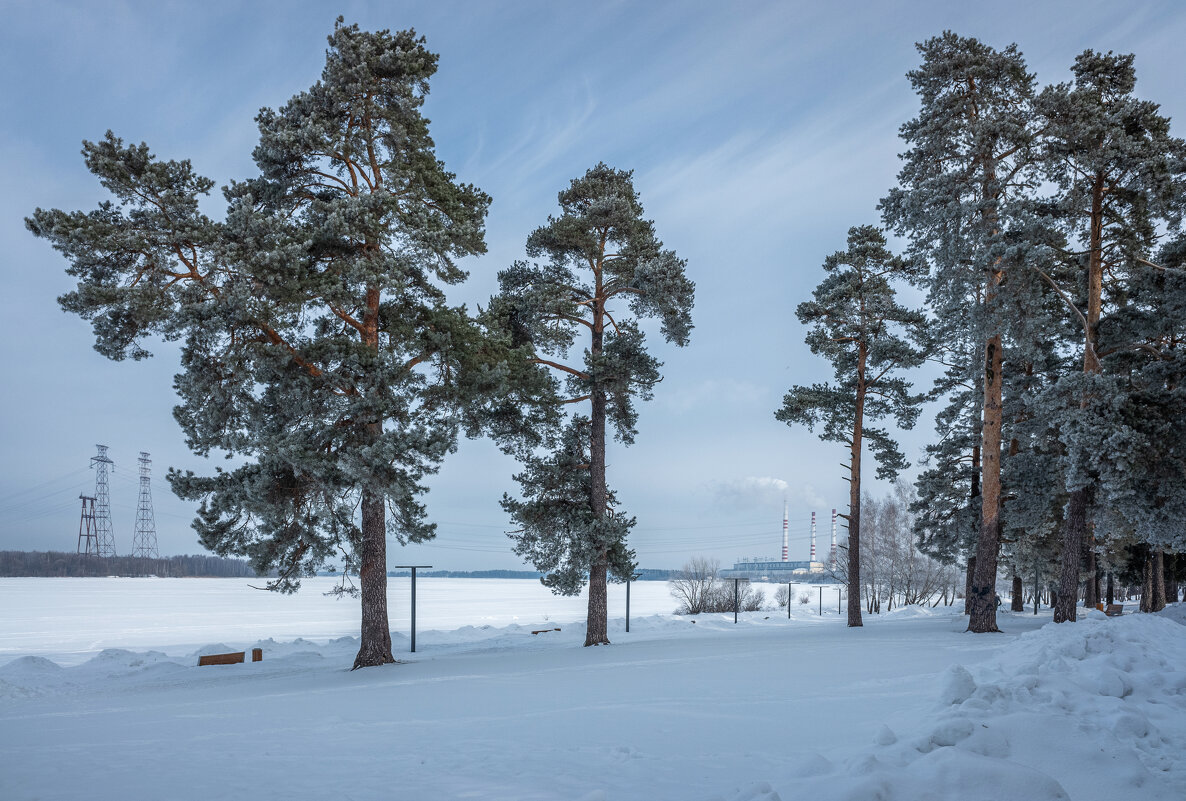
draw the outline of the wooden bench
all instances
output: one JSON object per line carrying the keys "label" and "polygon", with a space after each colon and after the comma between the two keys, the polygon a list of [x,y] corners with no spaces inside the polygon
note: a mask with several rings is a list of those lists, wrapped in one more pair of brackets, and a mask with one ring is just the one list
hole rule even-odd
{"label": "wooden bench", "polygon": [[1108,616],[1121,616],[1123,612],[1123,604],[1111,604],[1097,603],[1096,606],[1097,609],[1104,612]]}
{"label": "wooden bench", "polygon": [[[220,654],[204,655],[199,657],[198,666],[235,664],[245,662],[245,651]],[[262,648],[254,648],[252,651],[252,662],[262,661]]]}

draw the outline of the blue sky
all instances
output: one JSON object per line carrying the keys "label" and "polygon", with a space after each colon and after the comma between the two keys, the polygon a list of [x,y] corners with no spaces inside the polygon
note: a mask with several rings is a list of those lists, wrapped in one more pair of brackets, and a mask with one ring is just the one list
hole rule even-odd
{"label": "blue sky", "polygon": [[[842,247],[849,226],[877,222],[876,203],[896,179],[899,128],[918,108],[904,75],[918,64],[914,43],[949,29],[1000,47],[1016,41],[1042,84],[1066,80],[1073,57],[1086,48],[1137,53],[1138,93],[1182,119],[1180,42],[1186,41],[1186,8],[1176,3],[667,2],[25,3],[9,1],[0,28],[0,65],[6,78],[0,97],[0,263],[5,291],[0,299],[0,453],[0,549],[74,550],[78,536],[78,494],[94,487],[87,465],[96,443],[107,444],[117,467],[111,484],[116,550],[130,552],[136,505],[138,451],[153,454],[156,522],[162,553],[198,553],[191,508],[171,496],[162,476],[168,465],[208,472],[211,466],[188,452],[171,414],[177,351],[156,342],[150,361],[113,363],[94,352],[88,323],[59,311],[55,298],[72,287],[59,255],[24,231],[23,218],[37,206],[89,210],[104,196],[79,157],[80,142],[112,130],[126,140],[147,142],[161,159],[186,158],[220,185],[251,174],[257,110],[280,105],[319,78],[328,34],[338,13],[365,28],[415,28],[441,60],[426,107],[439,156],[461,178],[492,194],[487,255],[468,261],[471,277],[453,298],[474,305],[492,294],[496,272],[523,255],[524,238],[555,210],[556,192],[599,160],[635,172],[635,186],[664,243],[685,258],[698,289],[691,346],[681,350],[655,344],[666,378],[642,410],[636,445],[609,453],[609,481],[638,523],[631,540],[643,567],[677,567],[692,553],[732,559],[779,554],[783,495],[791,509],[791,559],[806,559],[810,512],[818,512],[824,538],[830,509],[847,505],[843,448],[773,420],[787,387],[830,378],[828,366],[808,353],[794,309],[820,280],[824,256]],[[485,441],[466,441],[434,480],[426,502],[440,530],[435,545],[391,549],[389,561],[463,569],[522,567],[503,533],[509,526],[497,503],[517,467]],[[932,430],[926,416],[902,441],[914,463]],[[217,192],[205,210],[222,213]]]}

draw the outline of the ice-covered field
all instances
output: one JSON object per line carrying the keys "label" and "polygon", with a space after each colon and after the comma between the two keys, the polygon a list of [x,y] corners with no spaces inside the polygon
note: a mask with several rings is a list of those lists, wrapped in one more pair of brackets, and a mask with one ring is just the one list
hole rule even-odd
{"label": "ice-covered field", "polygon": [[[0,578],[0,663],[19,655],[40,655],[64,665],[78,664],[104,648],[155,649],[181,656],[214,641],[249,643],[260,639],[321,641],[359,634],[360,607],[356,599],[325,595],[339,582],[331,577],[307,578],[298,594],[286,596],[256,589],[266,580],[244,579]],[[439,631],[450,631],[467,626],[554,625],[585,619],[587,598],[556,596],[536,580],[417,578],[417,650],[431,649]],[[410,578],[388,577],[389,616],[393,632],[402,641],[394,647],[407,651],[410,626]],[[648,581],[631,584],[631,615],[670,613],[676,606],[665,582]],[[609,585],[609,612],[612,617],[625,617],[625,586]],[[824,594],[831,599],[835,611],[835,590],[827,587]]]}
{"label": "ice-covered field", "polygon": [[[1001,614],[1004,635],[968,635],[963,617],[946,610],[902,609],[849,631],[832,607],[794,604],[791,620],[776,612],[685,619],[663,614],[673,606],[662,583],[633,584],[631,633],[623,631],[624,590],[611,587],[611,647],[583,649],[582,602],[534,595],[529,582],[450,580],[423,581],[418,592],[418,654],[408,654],[403,636],[395,644],[402,664],[351,672],[357,610],[310,592],[291,598],[238,594],[233,582],[144,580],[2,580],[0,589],[0,799],[230,799],[727,799],[733,801],[812,799],[1020,799],[1180,799],[1186,796],[1186,629],[1179,604],[1163,615],[1089,616],[1078,624],[1054,626],[1043,616]],[[195,641],[236,649],[263,645],[262,663],[197,668]],[[394,586],[394,629],[401,631],[399,586]],[[460,601],[481,597],[484,621]],[[549,622],[563,631],[531,635]]]}

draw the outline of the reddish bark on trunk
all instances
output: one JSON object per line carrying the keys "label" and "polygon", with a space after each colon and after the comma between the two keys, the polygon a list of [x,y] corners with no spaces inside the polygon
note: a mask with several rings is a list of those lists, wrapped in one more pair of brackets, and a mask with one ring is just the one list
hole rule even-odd
{"label": "reddish bark on trunk", "polygon": [[[606,399],[604,390],[594,387],[591,398],[590,485],[590,501],[592,514],[599,520],[607,515],[606,461]],[[587,618],[586,647],[610,643],[608,638],[607,569],[606,547],[602,546],[598,556],[590,567]],[[594,359],[600,356],[603,346],[603,334],[602,319],[604,311],[603,301],[597,299],[594,306],[594,326],[592,334],[591,353]],[[601,273],[597,273],[597,295],[601,296]]]}
{"label": "reddish bark on trunk", "polygon": [[[983,395],[983,421],[981,443],[981,526],[977,545],[975,570],[973,574],[969,610],[968,631],[976,633],[997,632],[995,594],[1000,531],[1000,493],[1003,407],[1002,402],[1002,337],[997,334],[987,339],[985,351]],[[989,302],[991,303],[1002,278],[995,271],[990,281]]]}
{"label": "reddish bark on trunk", "polygon": [[861,586],[860,579],[860,518],[861,498],[860,494],[863,417],[866,390],[865,373],[868,351],[867,345],[863,341],[859,344],[854,424],[850,457],[850,499],[848,523],[849,549],[847,623],[849,627],[863,627],[860,599]]}
{"label": "reddish bark on trunk", "polygon": [[[362,619],[359,651],[352,669],[393,663],[387,603],[387,584],[385,502],[383,493],[364,488],[361,499],[361,530],[362,538],[359,568]],[[378,287],[370,286],[367,290],[361,337],[364,344],[377,352],[379,341],[378,318],[381,297]],[[373,441],[382,436],[382,422],[374,421],[365,424],[367,436]]]}

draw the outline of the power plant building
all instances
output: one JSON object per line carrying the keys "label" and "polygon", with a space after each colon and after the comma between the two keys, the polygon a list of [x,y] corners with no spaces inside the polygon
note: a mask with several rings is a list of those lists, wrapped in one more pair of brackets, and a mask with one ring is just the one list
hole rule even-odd
{"label": "power plant building", "polygon": [[734,563],[732,569],[721,570],[719,574],[721,578],[747,578],[753,581],[765,581],[777,583],[785,583],[795,576],[803,576],[825,572],[827,564],[817,561],[783,561],[764,558],[744,558]]}
{"label": "power plant building", "polygon": [[[782,559],[762,558],[743,558],[733,564],[732,569],[721,570],[719,574],[721,578],[786,583],[796,576],[803,576],[824,573],[827,567],[826,563],[816,559],[816,517],[813,511],[811,520],[810,559],[805,561],[789,561],[788,514],[787,504],[784,500]],[[832,538],[830,560],[836,560],[836,510],[832,509]]]}

